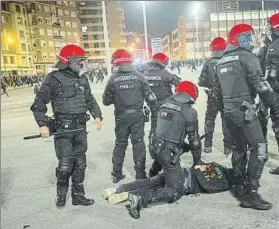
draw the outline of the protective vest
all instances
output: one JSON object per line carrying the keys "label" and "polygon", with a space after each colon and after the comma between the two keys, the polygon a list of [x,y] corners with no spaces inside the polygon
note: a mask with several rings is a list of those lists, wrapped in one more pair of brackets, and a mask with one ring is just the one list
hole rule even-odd
{"label": "protective vest", "polygon": [[116,110],[138,109],[142,109],[144,101],[144,99],[142,91],[142,83],[139,79],[138,77],[139,77],[138,73],[134,71],[135,72],[121,73],[116,73],[114,77],[112,78],[112,82],[114,90],[114,103]]}
{"label": "protective vest", "polygon": [[277,38],[271,43],[268,46],[265,58],[266,74],[265,74],[267,82],[268,81],[269,81],[271,86],[276,93],[279,93],[279,88],[277,84],[274,84],[274,81],[279,81],[279,38]]}
{"label": "protective vest", "polygon": [[188,104],[181,103],[176,101],[172,98],[166,103],[161,106],[158,113],[157,127],[156,132],[156,137],[157,137],[166,141],[167,141],[181,145],[184,140],[186,136],[186,128],[185,124],[186,122],[185,118],[183,114],[184,109],[187,109]]}
{"label": "protective vest", "polygon": [[146,80],[147,80],[150,87],[154,94],[156,95],[158,103],[173,94],[171,88],[171,86],[168,80],[170,74],[163,69],[151,69],[145,73]]}
{"label": "protective vest", "polygon": [[58,71],[51,73],[51,75],[59,82],[59,86],[54,93],[54,97],[51,100],[51,102],[54,114],[80,114],[85,113],[87,112],[87,108],[85,92],[87,80],[85,77],[75,78],[68,77]]}
{"label": "protective vest", "polygon": [[213,85],[215,72],[216,66],[219,60],[219,58],[213,58],[209,61],[207,71],[207,82],[206,82],[209,88],[212,88]]}
{"label": "protective vest", "polygon": [[238,109],[240,108],[243,101],[247,101],[249,103],[254,103],[254,98],[255,94],[250,87],[247,81],[246,74],[245,63],[241,63],[240,58],[237,52],[232,52],[226,54],[221,58],[216,67],[217,69],[217,74],[221,89],[222,93],[224,108],[225,110]]}

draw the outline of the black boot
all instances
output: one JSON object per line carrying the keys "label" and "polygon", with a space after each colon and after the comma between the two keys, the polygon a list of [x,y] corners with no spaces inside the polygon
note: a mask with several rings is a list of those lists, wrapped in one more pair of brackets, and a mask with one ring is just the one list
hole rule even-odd
{"label": "black boot", "polygon": [[135,219],[139,219],[140,217],[140,211],[143,206],[144,202],[143,201],[143,196],[141,194],[134,192],[130,192],[128,196],[128,201],[130,201],[130,206],[127,206],[127,208],[131,217]]}
{"label": "black boot", "polygon": [[89,206],[94,204],[94,200],[92,199],[86,198],[85,195],[83,183],[85,175],[86,164],[85,161],[85,157],[81,157],[76,159],[75,168],[74,166],[72,177],[72,204],[75,205]]}
{"label": "black boot", "polygon": [[64,207],[66,203],[66,195],[62,195],[58,192],[60,191],[57,191],[56,203],[56,207],[59,208]]}
{"label": "black boot", "polygon": [[125,179],[126,175],[125,177],[125,174],[120,173],[120,174],[113,172],[111,172],[112,178],[113,183],[117,183],[121,180]]}
{"label": "black boot", "polygon": [[259,210],[267,210],[271,209],[272,206],[271,203],[268,202],[262,199],[262,197],[258,194],[256,189],[249,189],[243,197],[241,202],[240,206],[244,208],[251,208]]}
{"label": "black boot", "polygon": [[279,175],[279,165],[278,167],[270,170],[269,173],[275,175]]}
{"label": "black boot", "polygon": [[68,190],[69,185],[69,181],[70,173],[63,172],[56,168],[57,185],[57,189],[56,206],[59,208],[64,207],[66,203],[66,198]]}
{"label": "black boot", "polygon": [[86,198],[84,194],[85,193],[74,193],[76,194],[72,194],[72,205],[76,205],[89,206],[94,204],[94,200],[92,199]]}

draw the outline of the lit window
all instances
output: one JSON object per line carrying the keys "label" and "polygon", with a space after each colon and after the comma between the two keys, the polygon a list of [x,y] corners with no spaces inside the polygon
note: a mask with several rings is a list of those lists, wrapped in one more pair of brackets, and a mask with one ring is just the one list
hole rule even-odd
{"label": "lit window", "polygon": [[77,27],[77,23],[76,22],[72,22],[72,27],[75,28]]}
{"label": "lit window", "polygon": [[24,56],[22,56],[22,64],[25,64],[23,65],[27,64],[27,58]]}
{"label": "lit window", "polygon": [[63,37],[65,37],[65,31],[60,31],[60,35]]}
{"label": "lit window", "polygon": [[51,19],[50,18],[46,18],[45,20],[46,24],[51,24]]}
{"label": "lit window", "polygon": [[67,36],[72,36],[72,33],[71,32],[67,32]]}
{"label": "lit window", "polygon": [[82,32],[87,32],[88,28],[87,26],[82,26]]}
{"label": "lit window", "polygon": [[67,21],[66,22],[66,27],[71,27],[71,22]]}
{"label": "lit window", "polygon": [[43,23],[43,21],[42,17],[38,17],[37,21],[39,22],[37,23]]}
{"label": "lit window", "polygon": [[76,17],[76,12],[72,11],[71,12],[71,17]]}
{"label": "lit window", "polygon": [[20,38],[24,39],[25,37],[24,31],[19,31],[20,37]]}
{"label": "lit window", "polygon": [[78,37],[78,33],[73,33],[73,37],[77,38]]}
{"label": "lit window", "polygon": [[43,40],[40,41],[41,47],[46,47],[46,42]]}
{"label": "lit window", "polygon": [[69,16],[69,14],[70,16],[69,11],[65,10],[64,14],[66,15],[64,16]]}
{"label": "lit window", "polygon": [[50,12],[50,10],[49,6],[44,6],[44,11],[48,13]]}
{"label": "lit window", "polygon": [[53,36],[53,31],[51,30],[47,30],[47,35],[49,36]]}
{"label": "lit window", "polygon": [[45,30],[44,29],[40,29],[39,31],[40,35],[44,36],[45,34]]}
{"label": "lit window", "polygon": [[23,51],[27,51],[26,48],[26,44],[21,44],[21,50]]}
{"label": "lit window", "polygon": [[55,58],[55,53],[53,52],[50,53],[50,58],[53,59]]}
{"label": "lit window", "polygon": [[49,43],[48,41],[49,47],[54,47],[54,42],[53,41],[49,41]]}
{"label": "lit window", "polygon": [[58,10],[58,16],[63,16],[63,10],[59,9]]}
{"label": "lit window", "polygon": [[69,5],[69,6],[74,7],[75,7],[75,2],[71,2],[70,0]]}

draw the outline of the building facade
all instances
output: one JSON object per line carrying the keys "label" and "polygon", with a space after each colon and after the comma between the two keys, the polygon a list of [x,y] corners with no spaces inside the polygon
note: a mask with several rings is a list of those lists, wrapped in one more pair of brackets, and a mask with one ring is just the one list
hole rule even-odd
{"label": "building facade", "polygon": [[[82,43],[85,50],[89,58],[89,63],[104,63],[105,57],[105,46],[103,25],[102,14],[102,8],[101,1],[92,1],[88,2],[79,2],[79,16],[81,23],[82,39]],[[126,47],[126,38],[125,29],[124,14],[119,1],[106,1],[106,11],[108,28],[108,32],[110,48],[111,53],[115,51],[116,49]]]}
{"label": "building facade", "polygon": [[[58,2],[29,2],[2,2],[2,26],[1,30],[2,36],[2,51],[1,66],[3,66],[5,71],[15,71],[21,74],[25,74],[46,73],[50,72],[60,50],[65,44],[81,44],[81,35],[76,2],[56,1]],[[12,47],[11,51],[8,47]]]}
{"label": "building facade", "polygon": [[[254,52],[257,52],[261,46],[266,27],[267,19],[272,15],[279,12],[279,9],[271,10],[264,11],[258,10],[246,11],[211,13],[209,20],[197,20],[197,25],[195,20],[185,22],[185,37],[179,28],[183,28],[182,26],[178,26],[169,33],[162,37],[163,42],[164,52],[169,54],[170,58],[174,60],[198,59],[210,56],[210,42],[216,37],[220,36],[226,39],[229,31],[234,25],[243,23],[251,25],[255,31],[255,47]],[[179,35],[181,39],[178,39]]]}
{"label": "building facade", "polygon": [[254,28],[255,32],[255,40],[256,44],[255,51],[259,49],[261,45],[262,35],[264,32],[266,24],[268,18],[274,14],[274,13],[279,12],[278,8],[277,10],[273,10],[263,11],[259,10],[247,11],[243,11],[227,13],[218,13],[210,14],[210,25],[211,37],[213,38],[217,36],[219,36],[223,37],[227,40],[227,35],[230,30],[234,25],[243,23],[251,25]]}

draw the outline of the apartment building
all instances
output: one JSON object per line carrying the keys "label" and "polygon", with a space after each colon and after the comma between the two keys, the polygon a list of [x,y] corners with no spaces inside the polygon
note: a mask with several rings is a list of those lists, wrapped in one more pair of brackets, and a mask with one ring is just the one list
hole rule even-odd
{"label": "apartment building", "polygon": [[32,71],[34,66],[33,56],[31,52],[30,43],[30,35],[28,27],[29,26],[28,21],[26,7],[19,3],[13,3],[1,2],[1,19],[2,23],[1,30],[1,45],[2,43],[1,52],[1,71],[14,71],[12,70],[21,71]]}
{"label": "apartment building", "polygon": [[[102,16],[102,8],[101,1],[91,1],[89,2],[79,2],[79,16],[81,24],[82,38],[82,42],[83,46],[86,51],[89,58],[89,63],[104,63],[105,57],[105,46],[103,25]],[[125,29],[124,14],[119,1],[106,1],[106,11],[108,28],[108,32],[110,49],[111,53],[115,51],[116,49],[126,47],[126,38]]]}
{"label": "apartment building", "polygon": [[164,54],[170,58],[171,60],[173,55],[172,52],[172,33],[168,33],[166,34],[162,37],[163,50]]}
{"label": "apartment building", "polygon": [[2,2],[2,26],[1,30],[2,36],[2,48],[3,62],[1,59],[1,64],[4,68],[4,71],[16,71],[21,74],[24,74],[28,72],[39,73],[47,73],[51,71],[53,64],[57,59],[57,55],[62,47],[67,44],[81,44],[81,40],[80,23],[79,23],[77,6],[75,2],[59,1],[48,1],[34,2],[29,1],[25,2]]}
{"label": "apartment building", "polygon": [[[185,59],[191,59],[202,58],[210,56],[210,43],[212,39],[210,31],[210,23],[207,21],[199,21],[198,19],[197,23],[197,27],[195,22],[194,21],[186,22],[186,48],[187,58]],[[197,34],[197,30],[198,32],[198,37]]]}
{"label": "apartment building", "polygon": [[256,36],[255,35],[256,47],[255,51],[257,51],[260,47],[261,46],[262,34],[264,30],[267,19],[272,15],[277,12],[279,12],[278,8],[277,10],[273,10],[263,11],[259,10],[247,11],[243,11],[228,13],[218,13],[210,14],[210,23],[211,37],[221,36],[227,39],[227,35],[230,30],[234,25],[243,23],[251,25],[254,28]]}
{"label": "apartment building", "polygon": [[224,12],[232,12],[239,11],[239,0],[221,0],[220,3],[221,7],[221,11]]}
{"label": "apartment building", "polygon": [[80,30],[80,26],[78,18],[78,12],[76,2],[58,1],[55,2],[47,1],[45,2],[26,2],[27,11],[30,12],[29,17],[30,30],[32,41],[32,47],[33,45],[36,72],[43,73],[50,72],[59,52],[64,45],[68,44],[74,44],[81,45],[80,39],[81,35]]}

